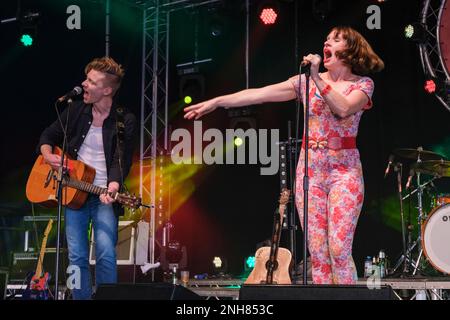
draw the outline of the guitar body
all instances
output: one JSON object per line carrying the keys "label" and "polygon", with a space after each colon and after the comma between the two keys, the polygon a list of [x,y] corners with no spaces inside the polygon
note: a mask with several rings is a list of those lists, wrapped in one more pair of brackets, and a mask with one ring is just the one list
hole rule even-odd
{"label": "guitar body", "polygon": [[22,295],[22,299],[27,300],[48,300],[50,295],[48,285],[50,278],[49,272],[44,273],[43,277],[37,277],[34,272],[30,272],[30,273],[27,277],[27,286]]}
{"label": "guitar body", "polygon": [[[256,251],[255,258],[255,266],[254,268],[245,282],[245,284],[265,284],[267,277],[267,263],[270,259],[270,255],[271,247],[261,247]],[[289,267],[291,262],[292,256],[291,252],[285,248],[279,247],[277,254],[277,266],[273,272],[273,284],[292,284],[289,273]]]}
{"label": "guitar body", "polygon": [[[49,208],[57,206],[57,200],[56,196],[57,190],[57,182],[54,178],[58,173],[52,169],[50,165],[46,164],[42,155],[39,155],[35,162],[27,182],[26,189],[26,196],[29,201]],[[95,169],[87,165],[80,161],[74,160],[69,160],[68,163],[69,171],[69,175],[71,179],[84,181],[88,183],[93,183],[95,176]],[[72,209],[79,209],[86,201],[88,194],[89,193],[67,186],[63,188],[63,205],[65,205]],[[61,151],[59,148],[55,147],[54,153],[61,155]]]}
{"label": "guitar body", "polygon": [[290,191],[284,187],[280,195],[278,212],[274,217],[274,221],[271,245],[270,247],[263,247],[258,249],[255,254],[255,266],[251,273],[245,282],[245,284],[291,284],[289,269],[292,257],[291,252],[284,248],[279,247],[282,225],[287,202],[289,201]]}
{"label": "guitar body", "polygon": [[30,272],[27,276],[26,283],[27,281],[27,286],[22,295],[22,298],[26,300],[48,300],[50,291],[48,285],[50,277],[49,272],[43,272],[43,262],[46,248],[47,244],[47,240],[52,227],[53,221],[54,220],[50,219],[44,233],[39,257],[37,265],[35,272]]}

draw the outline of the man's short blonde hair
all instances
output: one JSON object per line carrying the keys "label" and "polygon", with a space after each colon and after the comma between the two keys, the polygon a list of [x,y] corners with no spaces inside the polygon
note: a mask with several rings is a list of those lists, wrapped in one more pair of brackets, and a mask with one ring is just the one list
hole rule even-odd
{"label": "man's short blonde hair", "polygon": [[87,75],[91,70],[95,70],[104,73],[109,84],[113,89],[114,94],[119,88],[122,80],[125,73],[121,65],[119,64],[113,59],[109,57],[104,57],[100,58],[96,58],[90,62],[88,64],[85,68],[85,74]]}

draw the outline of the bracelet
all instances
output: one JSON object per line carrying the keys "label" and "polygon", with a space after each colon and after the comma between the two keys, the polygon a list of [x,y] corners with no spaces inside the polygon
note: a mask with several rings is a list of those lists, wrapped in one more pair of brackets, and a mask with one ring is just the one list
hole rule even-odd
{"label": "bracelet", "polygon": [[321,94],[323,97],[327,95],[332,89],[330,85],[328,83],[323,90],[322,89]]}

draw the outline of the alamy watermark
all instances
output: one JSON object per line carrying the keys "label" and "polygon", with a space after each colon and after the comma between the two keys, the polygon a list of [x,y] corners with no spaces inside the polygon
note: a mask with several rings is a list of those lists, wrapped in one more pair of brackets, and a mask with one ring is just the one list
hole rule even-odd
{"label": "alamy watermark", "polygon": [[[179,142],[172,147],[171,158],[174,164],[259,164],[265,166],[260,169],[261,175],[273,175],[277,173],[279,168],[279,151],[278,147],[279,139],[279,129],[261,129],[257,130],[252,128],[246,130],[240,129],[225,129],[225,136],[222,131],[214,128],[207,129],[203,133],[201,121],[194,121],[194,132],[193,136],[187,129],[179,128],[173,131],[170,138],[172,142]],[[244,142],[242,146],[235,148],[233,147],[235,138],[240,138]],[[204,141],[209,143],[203,148]]]}
{"label": "alamy watermark", "polygon": [[80,267],[76,265],[69,265],[65,273],[69,274],[68,278],[67,276],[66,287],[71,290],[76,289],[80,289],[81,287],[81,274]]}
{"label": "alamy watermark", "polygon": [[366,13],[371,15],[367,18],[366,23],[366,25],[369,30],[377,29],[381,29],[381,10],[379,6],[377,5],[371,5],[367,7]]}

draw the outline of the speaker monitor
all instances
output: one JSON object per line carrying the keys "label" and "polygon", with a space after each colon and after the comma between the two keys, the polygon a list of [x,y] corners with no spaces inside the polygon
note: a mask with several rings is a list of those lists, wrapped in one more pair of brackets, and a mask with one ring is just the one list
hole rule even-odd
{"label": "speaker monitor", "polygon": [[[132,221],[119,221],[118,231],[118,235],[116,249],[117,261],[117,265],[134,265],[135,231],[135,227]],[[94,241],[91,241],[90,250],[89,261],[91,265],[95,265],[95,237],[93,229],[91,239],[93,239]]]}
{"label": "speaker monitor", "polygon": [[328,285],[310,285],[306,286],[302,285],[243,285],[240,290],[239,299],[242,300],[396,300],[391,286],[381,286],[377,289],[370,289],[366,286],[360,285],[342,285],[338,286]]}
{"label": "speaker monitor", "polygon": [[107,284],[99,285],[95,295],[95,300],[203,300],[200,296],[188,289],[180,285],[175,285],[168,283],[143,283],[133,284]]}

